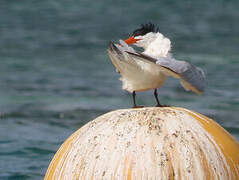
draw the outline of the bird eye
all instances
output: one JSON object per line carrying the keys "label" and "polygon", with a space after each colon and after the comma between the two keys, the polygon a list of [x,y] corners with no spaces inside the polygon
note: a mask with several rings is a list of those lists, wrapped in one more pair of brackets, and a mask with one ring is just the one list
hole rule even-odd
{"label": "bird eye", "polygon": [[142,33],[140,32],[134,32],[133,35],[134,37],[142,35]]}

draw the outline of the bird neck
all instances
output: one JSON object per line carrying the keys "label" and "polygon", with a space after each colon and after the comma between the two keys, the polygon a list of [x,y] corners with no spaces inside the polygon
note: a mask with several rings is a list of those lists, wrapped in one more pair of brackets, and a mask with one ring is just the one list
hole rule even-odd
{"label": "bird neck", "polygon": [[153,39],[147,46],[144,46],[144,51],[143,53],[156,58],[157,57],[167,57],[168,54],[171,49],[171,44],[170,40],[162,35],[161,33],[157,32],[155,35],[154,41]]}

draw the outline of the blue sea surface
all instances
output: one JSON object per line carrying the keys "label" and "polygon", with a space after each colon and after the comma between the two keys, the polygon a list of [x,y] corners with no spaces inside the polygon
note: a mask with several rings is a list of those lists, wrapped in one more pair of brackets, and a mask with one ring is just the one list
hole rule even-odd
{"label": "blue sea surface", "polygon": [[[83,125],[96,117],[112,110],[132,107],[132,98],[129,93],[121,89],[121,84],[106,51],[110,40],[115,42],[119,39],[125,39],[142,23],[152,22],[158,25],[161,32],[172,41],[172,52],[176,59],[189,61],[203,69],[207,77],[207,88],[202,97],[184,90],[178,81],[172,78],[159,91],[159,98],[162,103],[187,108],[201,113],[212,118],[230,132],[239,141],[239,42],[239,1],[233,0],[203,1],[177,1],[165,0],[161,1],[151,0],[112,1],[58,0],[39,1],[35,0],[1,0],[0,5],[0,179],[42,179],[53,156],[64,140]],[[152,91],[137,93],[137,103],[148,106],[154,106],[155,102]]]}

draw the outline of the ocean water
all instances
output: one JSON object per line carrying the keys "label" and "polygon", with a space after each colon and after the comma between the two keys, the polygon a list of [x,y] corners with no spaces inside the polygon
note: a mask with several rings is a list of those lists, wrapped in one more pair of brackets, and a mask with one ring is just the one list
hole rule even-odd
{"label": "ocean water", "polygon": [[[239,2],[235,0],[201,1],[160,1],[148,0],[114,1],[58,0],[39,1],[35,0],[22,1],[12,0],[1,0],[0,5],[0,179],[42,179],[54,154],[67,137],[87,122],[102,114],[115,109],[132,107],[132,99],[130,94],[122,90],[119,77],[109,59],[106,51],[109,41],[127,38],[131,32],[143,23],[152,22],[158,25],[162,33],[171,39],[173,46],[172,52],[177,59],[186,60],[200,67],[205,71],[207,78],[207,88],[204,94],[200,96],[185,91],[177,80],[169,79],[165,86],[159,89],[159,96],[162,103],[187,108],[201,113],[214,119],[239,141],[239,121],[238,117],[239,105],[239,22]],[[155,105],[152,91],[137,93],[137,103],[149,106]]]}

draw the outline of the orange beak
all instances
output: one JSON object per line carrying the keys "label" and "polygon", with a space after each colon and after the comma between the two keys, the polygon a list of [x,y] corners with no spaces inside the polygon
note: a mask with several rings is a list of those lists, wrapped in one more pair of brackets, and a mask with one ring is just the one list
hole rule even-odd
{"label": "orange beak", "polygon": [[135,39],[133,36],[129,38],[125,40],[124,39],[125,43],[127,43],[128,45],[133,44],[135,43],[139,40],[141,39]]}

